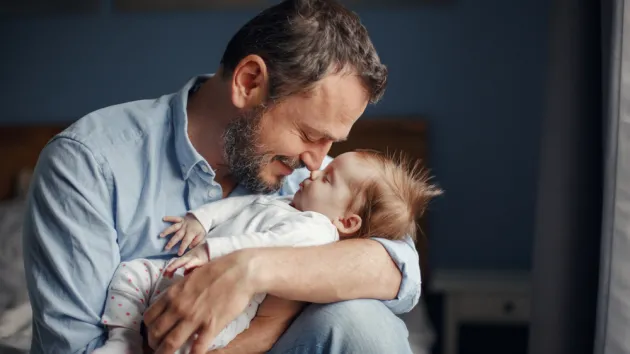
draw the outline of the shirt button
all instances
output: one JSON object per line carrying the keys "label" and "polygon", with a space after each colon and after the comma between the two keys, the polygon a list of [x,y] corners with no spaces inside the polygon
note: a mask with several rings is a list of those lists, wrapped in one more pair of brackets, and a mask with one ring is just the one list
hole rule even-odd
{"label": "shirt button", "polygon": [[201,168],[204,173],[209,173],[209,169],[206,165],[202,165]]}
{"label": "shirt button", "polygon": [[219,191],[215,189],[213,189],[208,192],[209,197],[215,199],[213,198],[217,198],[221,197],[219,195]]}

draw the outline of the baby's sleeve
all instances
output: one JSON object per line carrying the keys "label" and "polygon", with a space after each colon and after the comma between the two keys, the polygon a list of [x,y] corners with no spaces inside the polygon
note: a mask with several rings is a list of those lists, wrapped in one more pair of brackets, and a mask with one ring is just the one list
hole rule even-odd
{"label": "baby's sleeve", "polygon": [[337,230],[328,218],[321,214],[313,212],[298,212],[289,214],[279,222],[268,229],[260,232],[253,232],[242,234],[230,235],[207,238],[207,245],[209,253],[211,259],[222,256],[240,249],[264,247],[300,247],[321,245],[337,241],[339,238]]}
{"label": "baby's sleeve", "polygon": [[247,195],[243,196],[238,196],[230,197],[206,204],[194,210],[189,211],[203,226],[206,233],[207,233],[217,225],[227,221],[235,216],[247,206],[254,202],[260,196],[256,195]]}

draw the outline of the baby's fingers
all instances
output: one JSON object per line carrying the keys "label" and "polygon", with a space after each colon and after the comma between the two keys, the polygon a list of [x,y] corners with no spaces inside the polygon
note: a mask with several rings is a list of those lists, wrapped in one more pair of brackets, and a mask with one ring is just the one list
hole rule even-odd
{"label": "baby's fingers", "polygon": [[163,221],[166,222],[179,223],[183,222],[184,219],[182,217],[176,216],[165,216],[164,218],[163,216]]}
{"label": "baby's fingers", "polygon": [[185,274],[190,271],[199,267],[205,264],[201,259],[194,257],[193,257],[189,259],[183,267],[185,271]]}
{"label": "baby's fingers", "polygon": [[184,266],[188,261],[188,257],[182,257],[176,259],[167,266],[164,272],[165,275],[170,278],[177,270],[178,269]]}
{"label": "baby's fingers", "polygon": [[190,232],[186,234],[186,235],[182,241],[180,247],[180,249],[178,253],[179,256],[183,255],[188,247],[193,248],[200,243],[203,239],[203,235],[198,234]]}
{"label": "baby's fingers", "polygon": [[202,243],[205,238],[205,235],[203,234],[197,234],[197,235],[192,241],[190,245],[190,248],[193,248],[197,246],[201,243]]}
{"label": "baby's fingers", "polygon": [[164,237],[173,233],[181,229],[181,228],[183,224],[180,222],[170,226],[160,233],[159,237]]}
{"label": "baby's fingers", "polygon": [[165,247],[166,250],[169,250],[174,246],[181,240],[183,239],[186,234],[186,232],[185,228],[182,228],[172,237],[171,238]]}

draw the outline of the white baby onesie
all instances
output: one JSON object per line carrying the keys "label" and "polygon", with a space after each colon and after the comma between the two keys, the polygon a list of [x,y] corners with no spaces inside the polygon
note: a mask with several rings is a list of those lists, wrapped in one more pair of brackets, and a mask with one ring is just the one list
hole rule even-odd
{"label": "white baby onesie", "polygon": [[[232,197],[207,204],[191,212],[201,223],[208,233],[206,241],[211,260],[242,248],[263,247],[290,247],[320,245],[339,240],[338,231],[326,216],[313,212],[302,212],[289,205],[291,198],[255,195]],[[172,279],[161,276],[169,261],[158,260],[136,259],[119,265],[110,284],[105,310],[101,321],[109,330],[109,338],[104,346],[93,352],[97,354],[112,353],[137,353],[142,351],[142,338],[140,332],[140,326],[144,311],[164,293],[169,286],[183,278],[181,268]],[[260,304],[265,299],[265,294],[256,294],[244,312],[226,326],[213,341],[208,350],[224,347],[238,335],[248,328]],[[183,347],[176,353],[190,353],[190,342]]]}

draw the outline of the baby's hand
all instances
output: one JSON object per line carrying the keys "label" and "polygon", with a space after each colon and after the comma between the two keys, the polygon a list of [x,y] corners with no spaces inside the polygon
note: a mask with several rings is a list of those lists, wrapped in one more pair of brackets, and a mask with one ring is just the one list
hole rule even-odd
{"label": "baby's hand", "polygon": [[165,237],[175,232],[175,234],[169,241],[165,247],[165,250],[169,250],[181,240],[181,244],[178,253],[179,256],[183,255],[188,247],[193,248],[200,244],[203,240],[205,236],[205,230],[202,225],[193,215],[188,214],[184,217],[167,216],[163,218],[163,221],[168,222],[172,222],[173,224],[160,233],[160,237]]}
{"label": "baby's hand", "polygon": [[176,259],[167,266],[164,272],[165,276],[171,278],[177,269],[184,267],[184,274],[186,275],[195,268],[199,267],[209,262],[209,256],[207,247],[206,242],[198,245],[183,256]]}

